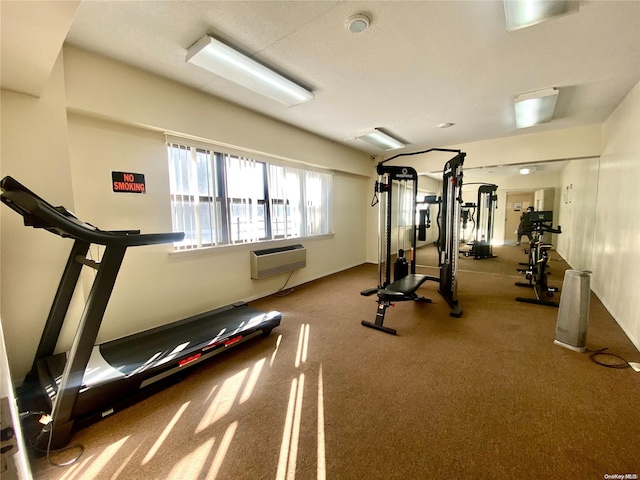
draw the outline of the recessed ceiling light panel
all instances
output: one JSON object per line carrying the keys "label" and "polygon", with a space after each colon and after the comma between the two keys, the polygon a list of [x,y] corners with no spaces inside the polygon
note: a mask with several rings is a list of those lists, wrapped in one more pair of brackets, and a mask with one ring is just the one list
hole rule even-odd
{"label": "recessed ceiling light panel", "polygon": [[368,134],[356,137],[356,139],[364,141],[382,149],[386,151],[394,150],[404,148],[406,145],[396,139],[376,128],[375,131]]}
{"label": "recessed ceiling light panel", "polygon": [[504,6],[506,22],[506,28],[508,32],[538,24],[551,19],[569,14],[579,12],[580,1],[572,0],[504,0]]}
{"label": "recessed ceiling light panel", "polygon": [[267,97],[290,106],[301,104],[314,99],[314,94],[302,87],[209,35],[205,35],[188,50],[186,58],[187,62],[209,71],[226,79]]}
{"label": "recessed ceiling light panel", "polygon": [[514,103],[517,128],[526,128],[543,123],[547,123],[552,120],[555,107],[559,92],[557,88],[549,88],[520,95],[514,99]]}

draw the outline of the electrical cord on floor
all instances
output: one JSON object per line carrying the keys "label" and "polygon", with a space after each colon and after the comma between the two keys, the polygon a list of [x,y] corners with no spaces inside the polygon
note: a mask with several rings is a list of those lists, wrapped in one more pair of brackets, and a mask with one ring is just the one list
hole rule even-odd
{"label": "electrical cord on floor", "polygon": [[[592,352],[589,357],[593,362],[597,364],[608,368],[619,369],[623,369],[632,367],[632,363],[620,356],[606,351],[609,348],[603,348]],[[614,359],[620,360],[620,363],[613,363],[603,362],[597,358],[601,356],[606,357],[610,357]]]}
{"label": "electrical cord on floor", "polygon": [[[35,444],[36,439],[42,432],[35,435],[29,439],[29,444],[35,451],[46,454],[47,461],[52,465],[60,467],[63,467],[71,465],[77,461],[81,457],[84,452],[84,446],[80,444],[75,444],[69,445],[60,449],[51,449],[51,446],[53,429],[49,428],[49,437],[47,441],[47,446],[46,450],[38,447]],[[79,453],[74,457],[66,462],[59,463],[52,460],[50,454],[53,453],[60,453],[68,451],[74,449],[79,449]],[[40,411],[27,411],[20,414],[21,420],[29,416],[33,416],[37,415],[41,417],[48,417],[50,420],[50,416],[48,413]]]}
{"label": "electrical cord on floor", "polygon": [[293,273],[293,271],[291,271],[287,279],[284,284],[279,290],[274,293],[275,296],[285,296],[293,292],[295,290],[292,288],[287,289],[289,290],[284,291],[285,288],[291,277]]}

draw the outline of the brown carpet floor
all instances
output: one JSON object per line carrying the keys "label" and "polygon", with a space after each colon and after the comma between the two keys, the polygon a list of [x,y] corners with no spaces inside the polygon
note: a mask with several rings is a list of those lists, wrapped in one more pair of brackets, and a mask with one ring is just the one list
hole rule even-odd
{"label": "brown carpet floor", "polygon": [[[497,258],[482,260],[460,258],[459,300],[464,312],[461,318],[449,317],[449,307],[438,294],[436,283],[427,283],[417,292],[434,300],[431,304],[404,302],[388,310],[385,324],[398,330],[398,337],[360,326],[361,319],[375,320],[376,297],[362,297],[359,291],[377,286],[377,266],[367,264],[300,286],[287,296],[273,296],[250,303],[254,308],[283,312],[282,324],[267,338],[250,341],[194,368],[187,379],[74,435],[73,442],[84,445],[84,453],[71,467],[52,467],[44,458],[33,459],[34,477],[39,480],[106,479],[445,479],[602,479],[609,475],[640,474],[640,374],[630,369],[608,369],[591,361],[588,353],[581,354],[553,345],[557,308],[515,302],[515,297],[533,295],[533,291],[515,286],[517,262],[527,260],[520,247],[496,247]],[[604,348],[631,361],[640,361],[640,354],[593,294],[587,347],[592,350]],[[550,283],[560,286],[567,264],[552,251]],[[418,264],[435,265],[436,254],[430,246],[418,251]],[[57,462],[69,457],[69,453],[51,455]],[[436,274],[433,268],[421,267],[418,272]]]}

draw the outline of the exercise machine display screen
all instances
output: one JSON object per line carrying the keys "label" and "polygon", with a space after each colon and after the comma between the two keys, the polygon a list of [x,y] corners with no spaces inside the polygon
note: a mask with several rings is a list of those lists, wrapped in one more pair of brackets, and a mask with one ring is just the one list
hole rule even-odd
{"label": "exercise machine display screen", "polygon": [[553,222],[553,211],[534,211],[529,213],[530,222],[534,223]]}

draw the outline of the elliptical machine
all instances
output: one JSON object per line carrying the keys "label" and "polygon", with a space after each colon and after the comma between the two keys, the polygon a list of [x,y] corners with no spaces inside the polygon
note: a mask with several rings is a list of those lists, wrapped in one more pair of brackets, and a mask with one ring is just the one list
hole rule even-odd
{"label": "elliptical machine", "polygon": [[529,283],[521,282],[516,282],[515,285],[534,289],[536,298],[516,297],[516,301],[558,307],[560,303],[542,298],[544,296],[552,298],[559,288],[548,285],[548,263],[549,259],[548,252],[553,246],[542,241],[542,235],[546,233],[562,234],[561,227],[552,228],[553,211],[534,211],[529,213],[531,223],[534,225],[531,242],[528,251],[528,261],[526,269],[518,269],[519,273],[524,273]]}
{"label": "elliptical machine", "polygon": [[[379,228],[378,263],[379,283],[377,287],[362,291],[361,295],[366,296],[377,295],[377,312],[374,322],[362,320],[361,325],[395,335],[397,330],[383,326],[387,308],[397,302],[408,301],[432,302],[427,298],[416,295],[417,289],[428,280],[438,282],[439,292],[451,307],[450,316],[461,317],[462,311],[457,299],[457,277],[458,269],[460,212],[462,177],[462,167],[466,153],[456,150],[434,148],[424,151],[397,155],[379,163],[376,168],[379,178],[376,182],[372,206],[379,205]],[[383,165],[388,161],[401,156],[423,154],[431,151],[455,152],[456,156],[446,163],[443,172],[443,191],[441,199],[430,198],[426,203],[439,205],[438,226],[440,231],[437,242],[439,255],[439,277],[416,274],[416,261],[415,248],[418,229],[422,236],[425,227],[417,228],[415,223],[417,207],[418,175],[413,167]],[[402,227],[400,235],[409,237],[409,249],[399,249],[394,268],[394,278],[392,284],[391,277],[393,202],[394,184],[405,191],[405,200],[410,198],[405,207],[405,216],[399,213],[396,222],[405,218],[406,222]],[[420,217],[426,221],[427,213]],[[408,251],[410,259],[404,258]]]}

